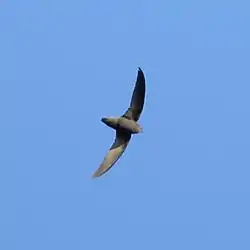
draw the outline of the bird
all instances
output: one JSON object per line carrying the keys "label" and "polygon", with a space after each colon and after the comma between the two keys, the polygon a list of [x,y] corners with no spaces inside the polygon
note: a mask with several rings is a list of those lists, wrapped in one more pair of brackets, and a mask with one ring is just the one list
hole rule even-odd
{"label": "bird", "polygon": [[102,117],[101,120],[104,124],[111,128],[115,130],[115,138],[113,143],[103,160],[98,169],[93,173],[92,178],[99,177],[106,173],[118,160],[124,152],[128,145],[132,136],[133,135],[138,134],[143,132],[143,128],[141,126],[138,122],[142,112],[144,104],[146,88],[145,83],[145,77],[142,68],[138,67],[137,77],[134,89],[132,95],[129,107],[121,116],[117,117]]}

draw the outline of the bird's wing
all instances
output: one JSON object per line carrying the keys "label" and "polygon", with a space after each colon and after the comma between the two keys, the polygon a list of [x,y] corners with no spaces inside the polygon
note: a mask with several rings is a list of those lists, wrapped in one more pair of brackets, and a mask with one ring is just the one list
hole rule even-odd
{"label": "bird's wing", "polygon": [[116,162],[118,160],[125,150],[128,144],[131,137],[131,134],[128,134],[120,132],[116,132],[116,136],[115,140],[113,144],[109,150],[102,163],[100,166],[93,175],[92,177],[98,177],[102,175],[110,169]]}
{"label": "bird's wing", "polygon": [[136,82],[134,90],[132,96],[130,104],[130,106],[126,112],[124,113],[123,117],[137,121],[138,120],[143,109],[145,96],[145,88],[146,90],[145,83],[145,78],[142,70],[139,68]]}

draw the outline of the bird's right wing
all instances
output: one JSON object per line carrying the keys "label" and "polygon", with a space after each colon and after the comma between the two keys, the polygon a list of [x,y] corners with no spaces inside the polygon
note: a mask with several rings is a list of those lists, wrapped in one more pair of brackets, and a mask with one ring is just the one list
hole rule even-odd
{"label": "bird's right wing", "polygon": [[116,137],[114,142],[100,166],[92,176],[94,179],[94,177],[98,177],[102,175],[106,172],[113,166],[123,153],[125,150],[128,144],[131,137],[131,135],[129,134],[118,132],[116,132]]}
{"label": "bird's right wing", "polygon": [[139,68],[136,82],[132,96],[130,104],[130,106],[123,116],[129,119],[131,119],[137,121],[139,118],[143,109],[145,96],[145,88],[146,90],[145,82],[145,78],[142,70]]}

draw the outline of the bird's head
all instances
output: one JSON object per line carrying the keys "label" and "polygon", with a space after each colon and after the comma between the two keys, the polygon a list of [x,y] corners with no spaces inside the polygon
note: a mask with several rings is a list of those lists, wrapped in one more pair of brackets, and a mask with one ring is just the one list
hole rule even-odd
{"label": "bird's head", "polygon": [[102,116],[101,121],[108,126],[113,128],[116,129],[118,121],[118,119],[114,117],[103,117]]}
{"label": "bird's head", "polygon": [[107,117],[102,117],[101,120],[103,123],[106,123],[108,119]]}

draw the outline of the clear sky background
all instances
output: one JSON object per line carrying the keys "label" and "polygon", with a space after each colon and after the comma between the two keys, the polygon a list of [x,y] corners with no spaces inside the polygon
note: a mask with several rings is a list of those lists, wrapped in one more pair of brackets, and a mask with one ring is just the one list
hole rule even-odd
{"label": "clear sky background", "polygon": [[[151,249],[192,250],[250,249],[250,70],[250,1],[197,1],[175,1],[117,1],[85,0],[67,1],[51,0],[37,1],[26,0],[22,1],[1,1],[0,8],[0,159],[0,250],[53,250],[57,249],[110,250]],[[144,129],[144,133],[133,137],[129,146],[119,162],[104,176],[98,179],[90,179],[114,140],[114,131],[100,122],[101,116],[120,115],[127,109],[137,75],[137,67],[141,67],[145,74],[147,87],[146,100],[140,123]]]}

